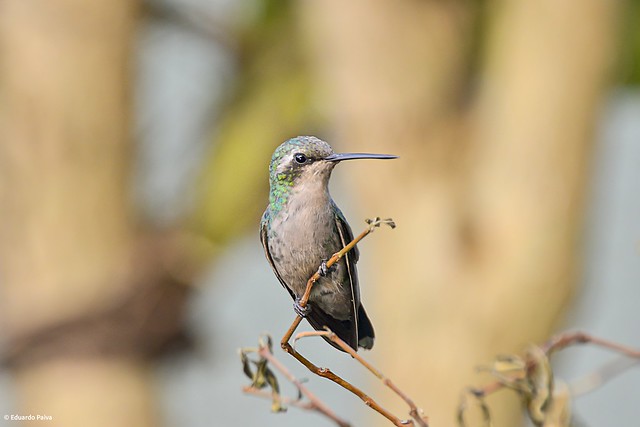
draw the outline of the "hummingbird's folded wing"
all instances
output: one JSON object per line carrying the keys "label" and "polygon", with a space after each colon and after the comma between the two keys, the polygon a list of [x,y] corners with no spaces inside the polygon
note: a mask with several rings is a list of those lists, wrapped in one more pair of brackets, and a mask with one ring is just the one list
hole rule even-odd
{"label": "hummingbird's folded wing", "polygon": [[[347,269],[351,295],[351,303],[349,320],[352,324],[349,333],[348,337],[339,336],[349,344],[353,348],[357,350],[358,346],[358,308],[360,305],[360,295],[358,277],[356,267],[356,263],[359,257],[358,249],[355,245],[354,248],[345,254],[344,259]],[[341,241],[342,248],[353,240],[353,233],[344,216],[338,207],[334,205],[334,207],[336,225]]]}
{"label": "hummingbird's folded wing", "polygon": [[[355,341],[355,345],[349,343],[356,351],[358,345],[366,349],[371,349],[373,345],[375,334],[373,327],[360,301],[360,296],[359,281],[356,266],[359,256],[359,252],[356,245],[354,248],[345,255],[345,260],[347,267],[351,290],[352,309],[351,318],[354,326],[351,339]],[[336,224],[341,240],[343,248],[354,239],[352,231],[340,209],[335,206],[336,218]]]}
{"label": "hummingbird's folded wing", "polygon": [[[356,318],[357,309],[360,304],[360,295],[358,278],[356,266],[359,256],[359,251],[355,245],[344,257],[347,268],[351,291],[351,299],[353,304],[352,313]],[[352,231],[340,209],[336,205],[335,210],[336,214],[335,217],[336,225],[341,241],[342,248],[344,247],[353,240],[353,235]]]}

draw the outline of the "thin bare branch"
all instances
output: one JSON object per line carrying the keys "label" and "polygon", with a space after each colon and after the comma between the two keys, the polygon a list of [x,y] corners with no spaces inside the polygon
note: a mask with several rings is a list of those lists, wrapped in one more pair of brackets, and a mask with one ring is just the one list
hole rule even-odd
{"label": "thin bare branch", "polygon": [[590,335],[583,332],[578,331],[576,332],[567,332],[556,335],[540,347],[545,351],[545,353],[550,354],[562,350],[567,347],[578,344],[592,344],[614,351],[632,358],[640,358],[640,350],[636,349],[617,343]]}
{"label": "thin bare branch", "polygon": [[368,406],[385,417],[397,426],[414,426],[413,422],[401,420],[382,407],[373,399],[361,390],[334,373],[329,368],[320,368],[311,362],[295,350],[288,341],[284,341],[280,343],[284,350],[291,355],[313,373],[334,382],[358,397]]}
{"label": "thin bare branch", "polygon": [[410,415],[416,422],[419,427],[428,427],[428,419],[423,415],[423,411],[417,407],[411,398],[401,390],[388,378],[379,370],[367,361],[334,333],[326,327],[326,331],[313,331],[303,332],[296,335],[293,342],[305,337],[318,336],[322,336],[327,338],[349,354],[374,375],[403,400],[406,402],[410,409]]}
{"label": "thin bare branch", "polygon": [[[402,420],[397,417],[382,407],[374,400],[361,390],[334,373],[329,368],[321,368],[317,366],[303,356],[294,349],[289,342],[292,336],[301,322],[302,318],[298,314],[281,340],[281,346],[283,350],[291,355],[313,373],[324,378],[331,380],[360,398],[368,406],[385,417],[397,426],[414,426],[412,420]],[[377,217],[372,220],[366,220],[368,227],[341,250],[333,255],[326,263],[326,267],[329,268],[339,260],[365,237],[383,224],[395,229],[395,224],[391,218],[383,219]],[[304,293],[299,303],[302,308],[306,307],[313,285],[320,277],[319,270],[309,279]]]}

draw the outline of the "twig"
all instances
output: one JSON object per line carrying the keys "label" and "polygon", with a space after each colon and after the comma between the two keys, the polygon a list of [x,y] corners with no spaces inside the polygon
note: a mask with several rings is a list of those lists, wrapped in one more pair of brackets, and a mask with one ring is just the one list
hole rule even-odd
{"label": "twig", "polygon": [[[281,398],[282,403],[290,406],[294,406],[300,409],[313,411],[314,410],[318,411],[318,409],[313,402],[307,401],[303,401],[298,398],[294,398],[283,396]],[[252,386],[245,386],[241,389],[245,394],[249,394],[258,397],[268,399],[272,397],[271,393]]]}
{"label": "twig", "polygon": [[576,332],[567,332],[556,335],[540,347],[549,355],[554,352],[559,351],[569,346],[579,344],[593,344],[625,355],[632,358],[640,358],[640,351],[624,345],[589,335],[583,332],[578,331]]}
{"label": "twig", "polygon": [[422,415],[422,410],[416,406],[409,396],[402,391],[388,378],[380,371],[368,362],[340,338],[328,328],[324,331],[313,331],[303,332],[296,335],[294,342],[304,337],[317,336],[322,336],[327,338],[349,354],[380,380],[403,400],[406,402],[410,409],[410,414],[420,427],[428,427],[427,419]]}

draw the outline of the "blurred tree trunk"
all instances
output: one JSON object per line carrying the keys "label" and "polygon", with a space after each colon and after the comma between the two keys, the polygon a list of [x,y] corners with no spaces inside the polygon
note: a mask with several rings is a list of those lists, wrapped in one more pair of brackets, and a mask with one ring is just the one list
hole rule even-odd
{"label": "blurred tree trunk", "polygon": [[[312,44],[313,63],[328,93],[323,99],[338,135],[350,151],[393,152],[402,158],[389,164],[349,166],[359,172],[356,192],[364,215],[392,216],[398,223],[397,230],[381,232],[362,246],[373,250],[376,264],[375,283],[363,283],[379,338],[373,353],[381,369],[422,404],[434,427],[455,424],[455,408],[465,386],[479,383],[474,367],[489,363],[495,354],[520,350],[526,343],[543,341],[551,332],[575,287],[578,246],[593,127],[612,57],[616,2],[593,0],[561,3],[552,0],[484,2],[486,30],[480,77],[471,76],[469,60],[482,3],[452,1],[436,2],[357,2],[305,2],[301,9],[302,25]],[[491,397],[497,427],[518,425],[519,404],[502,396]],[[399,403],[390,405],[398,414],[406,411]]]}
{"label": "blurred tree trunk", "polygon": [[[18,354],[10,361],[17,395],[17,414],[45,414],[53,417],[52,426],[150,426],[156,424],[147,366],[126,351],[105,351],[105,326],[91,316],[130,291],[136,272],[132,268],[134,231],[127,187],[130,151],[130,58],[137,2],[128,0],[86,2],[75,0],[7,0],[0,2],[0,208],[3,217],[0,226],[1,315],[3,335],[11,347],[5,350]],[[84,335],[64,333],[64,328],[84,331]],[[45,351],[37,345],[51,340]],[[30,421],[26,425],[41,425],[41,421]],[[125,328],[135,327],[122,320]]]}

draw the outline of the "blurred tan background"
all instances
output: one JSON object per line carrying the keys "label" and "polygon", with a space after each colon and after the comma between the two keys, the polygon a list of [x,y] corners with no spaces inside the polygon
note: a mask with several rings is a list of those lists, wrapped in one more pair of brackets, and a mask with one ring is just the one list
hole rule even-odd
{"label": "blurred tan background", "polygon": [[[291,302],[269,270],[258,240],[258,221],[267,201],[269,159],[275,147],[289,137],[309,133],[328,140],[337,151],[391,152],[401,157],[392,163],[356,162],[337,167],[330,189],[357,233],[368,216],[392,216],[399,228],[379,231],[359,245],[362,294],[377,332],[376,347],[366,355],[423,407],[433,427],[455,426],[455,408],[464,387],[488,380],[474,368],[570,326],[638,347],[640,288],[640,91],[640,1],[564,1],[279,1],[167,0],[88,2],[69,0],[3,0],[0,9],[0,415],[43,415],[51,420],[0,420],[1,426],[316,426],[331,425],[323,418],[291,408],[288,414],[269,414],[269,402],[242,395],[243,376],[236,349],[253,345],[265,330],[279,338],[293,318]],[[631,402],[640,388],[637,368],[597,392],[575,400],[574,412],[579,425],[630,425],[640,414]],[[344,355],[321,342],[305,342],[299,348],[311,358],[355,381],[400,416],[406,408]],[[311,377],[309,387],[353,425],[387,425],[359,401],[325,381]],[[575,351],[558,360],[557,372],[570,378],[591,371],[607,357],[601,352]],[[496,426],[522,425],[519,400],[505,393],[490,398]],[[278,350],[276,354],[300,377],[311,376]]]}

